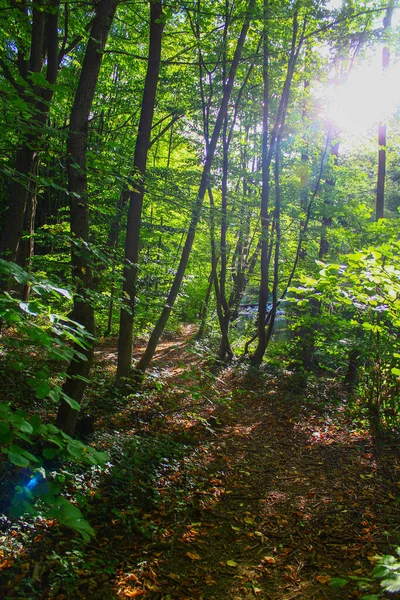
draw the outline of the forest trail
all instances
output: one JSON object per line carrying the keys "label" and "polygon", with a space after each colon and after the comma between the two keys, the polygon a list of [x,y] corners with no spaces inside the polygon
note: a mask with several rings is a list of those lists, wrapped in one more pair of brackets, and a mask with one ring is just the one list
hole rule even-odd
{"label": "forest trail", "polygon": [[[317,392],[304,389],[291,372],[268,378],[227,369],[217,373],[215,388],[223,399],[206,423],[188,427],[196,439],[195,447],[175,471],[159,482],[161,502],[154,513],[144,518],[155,520],[163,531],[162,537],[145,547],[139,565],[122,573],[117,585],[118,596],[163,599],[242,599],[259,598],[269,600],[356,598],[361,597],[360,580],[370,575],[376,555],[389,551],[387,531],[392,531],[398,519],[396,465],[390,448],[377,450],[369,436],[356,430],[343,413],[344,402],[332,397],[331,404],[325,394],[336,392],[322,384]],[[171,380],[165,387],[183,386],[179,379],[185,372],[184,365],[198,366],[199,359],[186,341],[192,330],[184,331],[184,341],[168,340],[158,349],[154,368],[163,370]],[[330,578],[347,578],[350,574],[354,579],[338,590],[329,586]]]}
{"label": "forest trail", "polygon": [[[120,480],[106,478],[86,485],[98,487],[97,496],[87,508],[96,536],[84,549],[84,561],[68,563],[68,592],[60,584],[51,586],[52,573],[36,582],[41,590],[35,598],[106,600],[137,597],[154,600],[296,600],[352,599],[379,592],[379,583],[365,583],[367,592],[359,589],[370,575],[377,555],[393,550],[388,533],[398,529],[399,511],[398,463],[392,446],[375,447],[369,435],[357,429],[346,414],[344,393],[337,384],[321,380],[306,386],[291,372],[253,373],[236,366],[218,370],[207,367],[191,338],[194,329],[187,328],[181,337],[167,338],[160,347],[148,383],[151,389],[135,392],[129,400],[111,400],[105,392],[102,403],[98,400],[99,388],[93,389],[90,403],[98,419],[95,445],[118,436],[122,450],[134,434],[141,443],[161,439],[163,443],[184,443],[184,456],[162,460],[155,479],[156,499],[145,496],[137,482],[130,480],[129,456]],[[44,536],[39,535],[11,569],[20,572],[22,567],[37,562],[49,565],[49,556],[73,556],[73,534],[66,532],[62,538],[49,528]],[[110,348],[102,347],[96,353],[95,377],[115,369]],[[342,588],[331,587],[332,577],[348,581]],[[30,596],[10,593],[9,598],[26,598]],[[136,446],[130,460],[136,461]]]}

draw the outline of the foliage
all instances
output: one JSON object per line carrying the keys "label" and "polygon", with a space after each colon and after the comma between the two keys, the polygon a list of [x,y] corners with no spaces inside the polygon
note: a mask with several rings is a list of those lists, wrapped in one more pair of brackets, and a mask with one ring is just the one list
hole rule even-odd
{"label": "foliage", "polygon": [[[46,279],[31,276],[15,264],[0,260],[1,277],[13,280],[14,284],[30,285],[32,293],[30,302],[23,302],[7,291],[0,301],[0,313],[3,329],[3,338],[8,334],[5,344],[8,351],[2,362],[9,372],[19,376],[34,392],[37,400],[44,401],[48,398],[56,406],[62,398],[79,411],[80,406],[65,394],[55,380],[65,375],[61,370],[68,361],[81,354],[75,347],[83,348],[92,341],[83,328],[66,317],[50,312],[49,297],[70,299],[70,294],[66,289],[56,286]],[[107,459],[107,455],[70,437],[50,423],[45,423],[39,414],[30,410],[15,409],[10,402],[1,402],[0,407],[0,436],[2,452],[13,467],[17,483],[10,510],[13,517],[27,513],[31,515],[43,514],[49,517],[55,517],[63,524],[76,530],[86,539],[94,531],[83,517],[79,509],[61,495],[54,466],[62,461],[72,461],[89,465],[104,464]],[[50,366],[51,362],[59,364],[60,368],[57,373],[51,373]],[[32,365],[40,355],[40,368],[33,370]]]}
{"label": "foliage", "polygon": [[400,348],[396,331],[400,324],[400,264],[399,257],[400,243],[392,239],[377,246],[372,246],[355,253],[343,256],[343,264],[328,264],[317,262],[321,269],[317,278],[302,276],[301,281],[302,285],[291,290],[300,309],[314,302],[318,302],[319,311],[313,318],[308,311],[304,314],[310,327],[317,324],[316,337],[320,346],[328,347],[335,356],[336,366],[340,359],[342,370],[346,365],[346,355],[343,361],[343,349],[347,349],[348,353],[355,350],[360,367],[360,394],[370,411],[378,413],[381,419],[390,424],[399,412],[398,402],[400,366]]}
{"label": "foliage", "polygon": [[400,548],[397,548],[397,557],[392,555],[386,555],[381,558],[373,571],[373,576],[378,579],[382,579],[381,586],[385,592],[395,593],[400,591]]}

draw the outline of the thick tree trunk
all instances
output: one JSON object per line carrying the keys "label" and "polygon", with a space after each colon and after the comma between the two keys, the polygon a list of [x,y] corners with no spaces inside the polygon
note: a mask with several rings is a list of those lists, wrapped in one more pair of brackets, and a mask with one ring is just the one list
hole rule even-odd
{"label": "thick tree trunk", "polygon": [[134,190],[129,192],[129,203],[126,242],[125,244],[124,278],[123,289],[125,305],[121,308],[119,330],[117,380],[119,384],[128,377],[131,369],[133,342],[133,327],[136,287],[138,268],[141,217],[144,192],[144,185],[147,161],[159,74],[163,26],[162,1],[150,1],[150,36],[147,71],[143,95],[142,106],[134,158]]}
{"label": "thick tree trunk", "polygon": [[[117,0],[98,0],[96,16],[92,25],[71,114],[67,144],[68,156],[68,187],[70,202],[70,220],[72,241],[71,252],[72,275],[76,286],[72,319],[84,326],[87,332],[93,336],[94,332],[94,313],[89,294],[92,284],[92,271],[89,244],[89,214],[86,163],[88,122],[97,83],[104,50],[117,5]],[[93,345],[91,339],[86,349],[76,348],[85,356],[72,359],[67,372],[67,377],[62,391],[78,403],[81,401],[86,387],[93,356]],[[75,429],[78,413],[63,399],[60,405],[57,417],[57,426],[72,436]]]}
{"label": "thick tree trunk", "polygon": [[193,210],[188,232],[178,268],[163,310],[151,335],[145,352],[138,363],[137,370],[142,373],[146,371],[151,361],[160,338],[163,332],[177,297],[184,275],[191,251],[200,214],[206,192],[209,185],[209,177],[218,139],[227,110],[239,62],[249,27],[255,2],[255,0],[249,0],[248,9],[237,44],[224,94],[218,113],[212,135],[207,150],[207,154],[199,187],[197,199]]}

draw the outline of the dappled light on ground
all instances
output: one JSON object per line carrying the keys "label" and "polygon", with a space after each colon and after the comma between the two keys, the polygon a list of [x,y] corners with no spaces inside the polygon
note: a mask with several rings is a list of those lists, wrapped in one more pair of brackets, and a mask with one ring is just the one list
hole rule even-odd
{"label": "dappled light on ground", "polygon": [[[394,542],[386,532],[395,530],[398,519],[398,466],[394,447],[377,447],[366,432],[356,426],[343,408],[345,398],[340,396],[321,409],[317,394],[305,389],[290,372],[280,377],[279,385],[272,375],[247,373],[246,369],[214,367],[210,370],[187,339],[166,341],[152,373],[141,390],[133,390],[127,400],[114,395],[112,405],[108,385],[96,407],[97,443],[106,448],[116,447],[108,472],[96,479],[86,477],[84,485],[93,489],[86,501],[90,520],[97,534],[82,554],[79,542],[71,532],[59,532],[48,523],[40,523],[29,547],[22,539],[1,564],[6,581],[1,590],[18,589],[29,575],[44,597],[66,600],[70,598],[112,599],[137,597],[152,600],[223,600],[227,599],[296,600],[355,599],[378,590],[380,585],[369,579],[377,555],[390,551]],[[98,350],[96,373],[110,360],[110,352]],[[70,487],[72,496],[80,494],[77,479]],[[343,587],[330,586],[338,577]],[[70,564],[68,575],[61,567]]]}

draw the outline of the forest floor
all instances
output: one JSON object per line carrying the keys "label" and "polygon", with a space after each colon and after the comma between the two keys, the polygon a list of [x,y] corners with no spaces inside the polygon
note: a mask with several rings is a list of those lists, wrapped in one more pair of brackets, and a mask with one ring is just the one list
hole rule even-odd
{"label": "forest floor", "polygon": [[95,382],[86,402],[96,419],[96,431],[89,443],[110,450],[110,463],[106,470],[75,473],[70,485],[71,497],[78,498],[97,536],[86,544],[76,535],[46,520],[36,522],[34,530],[20,526],[2,536],[3,560],[0,564],[0,596],[9,598],[112,599],[137,597],[155,600],[223,600],[227,599],[294,600],[330,600],[379,595],[379,583],[370,577],[378,555],[393,553],[399,542],[400,527],[399,446],[387,441],[378,445],[352,416],[343,386],[325,376],[307,382],[291,371],[276,367],[252,371],[244,366],[217,367],[208,364],[192,339],[190,327],[179,339],[173,336],[162,343],[144,388],[123,399],[109,383],[115,372],[115,353],[109,341],[96,351]]}

